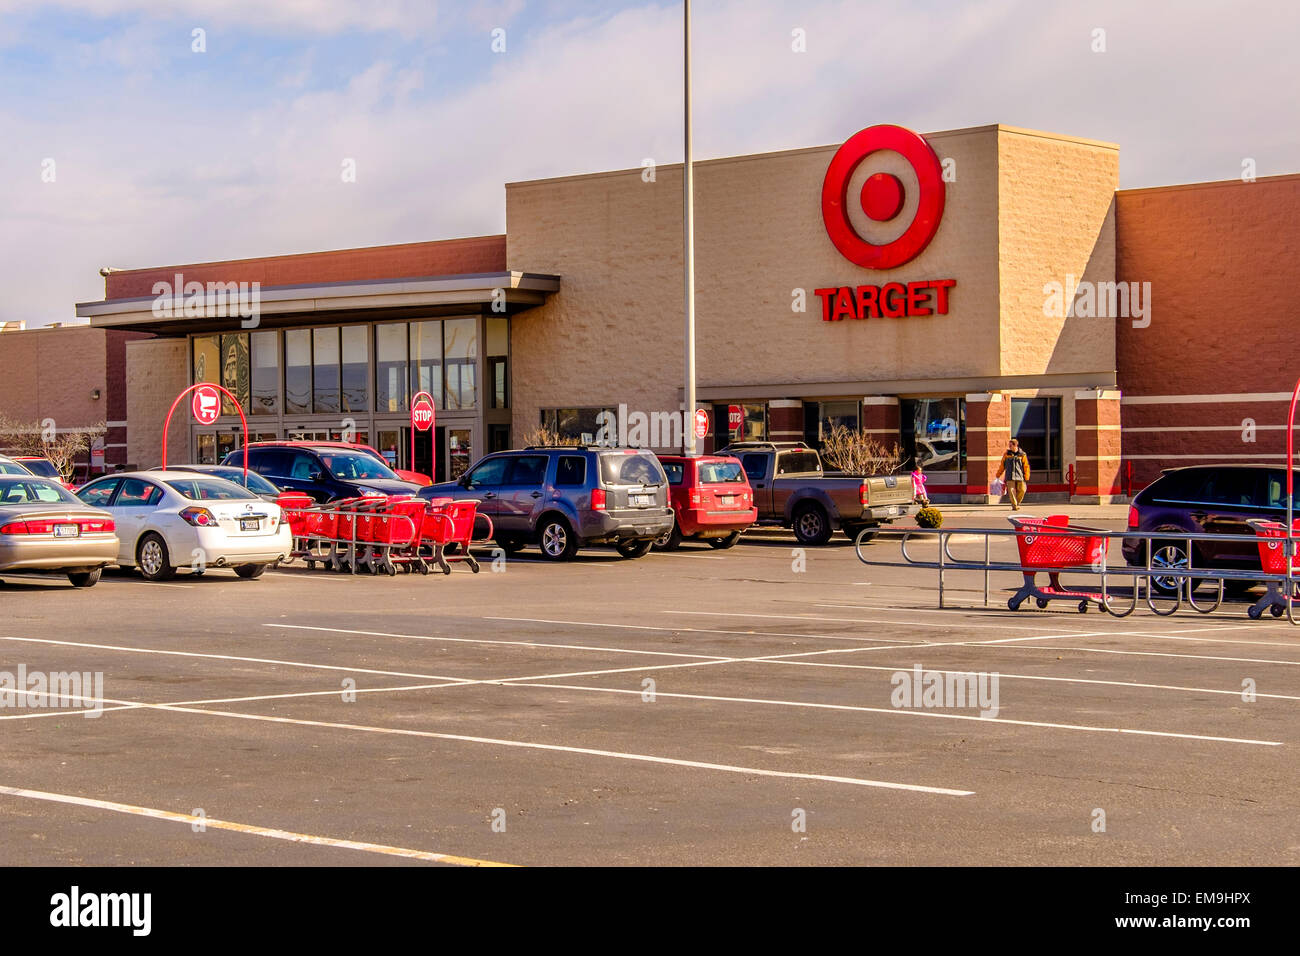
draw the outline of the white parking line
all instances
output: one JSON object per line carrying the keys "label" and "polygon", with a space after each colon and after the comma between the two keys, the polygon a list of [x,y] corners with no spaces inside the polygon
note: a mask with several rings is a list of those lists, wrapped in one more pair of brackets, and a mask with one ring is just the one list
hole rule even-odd
{"label": "white parking line", "polygon": [[[431,635],[418,635],[290,624],[264,623],[264,627],[317,631],[336,634],[345,634],[441,642],[484,644],[603,652],[691,658],[696,659],[721,659],[716,655],[692,654],[641,649],[614,648],[605,646],[578,645],[490,639],[460,638]],[[501,618],[484,618],[488,620],[498,620]]]}
{"label": "white parking line", "polygon": [[10,636],[0,636],[0,640],[59,646],[63,646],[142,654],[151,654],[265,664],[312,669],[316,669],[399,677],[418,678],[423,680],[456,682],[461,679],[448,676],[383,670],[305,662],[268,659],[175,650],[146,648]]}
{"label": "white parking line", "polygon": [[[1238,698],[1242,697],[1242,689],[1214,689],[1208,688],[1096,679],[1014,674],[998,671],[1000,679],[1099,685],[1224,695]],[[856,669],[889,672],[894,673],[900,670],[899,666],[851,664],[845,663],[789,660],[755,659],[754,662],[782,665]],[[969,675],[979,673],[974,671],[943,669],[927,666],[924,671],[945,674]],[[1292,701],[1300,701],[1300,696],[1261,693],[1256,692],[1255,697]]]}
{"label": "white parking line", "polygon": [[768,769],[698,761],[664,756],[553,744],[418,730],[302,719],[271,715],[243,713],[165,704],[139,704],[140,708],[171,712],[359,732],[473,743],[512,748],[564,753],[701,769],[755,776],[806,780],[952,796],[974,795],[972,791],[834,775]]}
{"label": "white parking line", "polygon": [[511,864],[379,844],[314,835],[227,821],[213,818],[90,798],[5,786],[0,786],[1,795],[79,806],[173,822],[207,827],[262,837],[320,846],[326,846],[461,866],[510,866]]}
{"label": "white parking line", "polygon": [[[1282,746],[1282,742],[1247,738],[1237,738],[1173,732],[1164,732],[1138,729],[986,717],[907,708],[883,708],[854,705],[758,698],[676,693],[655,690],[656,698],[660,697],[818,709],[823,709],[926,718],[973,721],[990,724],[1001,724],[1102,733],[1116,733],[1263,746]],[[633,689],[532,683],[511,681],[503,682],[502,686],[520,686],[618,694],[643,694],[642,689]]]}
{"label": "white parking line", "polygon": [[[660,613],[680,615],[754,618],[784,620],[799,620],[817,623],[884,624],[895,626],[902,624],[919,627],[932,627],[951,630],[969,628],[1008,630],[1042,630],[1038,627],[1003,624],[976,624],[954,619],[953,623],[937,623],[914,621],[887,620],[864,618],[834,618],[815,616],[772,614],[763,614],[748,612],[696,611],[690,610],[662,609]],[[909,613],[904,610],[898,613]]]}
{"label": "white parking line", "polygon": [[678,633],[690,633],[732,635],[755,637],[788,637],[804,639],[816,639],[836,641],[868,641],[898,644],[913,644],[914,640],[877,637],[855,637],[810,633],[727,630],[720,629],[639,625],[608,622],[593,622],[494,616],[483,616],[482,621],[502,621],[524,623],[536,623],[656,631]]}
{"label": "white parking line", "polygon": [[1193,660],[1205,660],[1261,664],[1270,664],[1290,666],[1300,666],[1300,661],[1292,660],[1255,659],[1251,658],[1171,653],[1173,652],[1132,651],[1098,648],[1074,647],[1064,647],[1060,645],[1054,645],[1050,648],[1026,647],[1011,643],[1002,643],[1003,647],[1029,650],[1074,651],[1078,652],[1132,656],[1179,658]]}

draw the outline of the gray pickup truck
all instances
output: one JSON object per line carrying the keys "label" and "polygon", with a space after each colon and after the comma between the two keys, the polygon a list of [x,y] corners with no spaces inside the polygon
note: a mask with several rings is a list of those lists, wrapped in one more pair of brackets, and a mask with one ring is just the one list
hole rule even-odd
{"label": "gray pickup truck", "polygon": [[792,528],[800,543],[807,545],[824,545],[837,527],[852,540],[861,532],[907,515],[913,500],[912,484],[908,475],[867,477],[825,474],[818,452],[801,442],[739,442],[716,453],[734,456],[740,460],[752,487],[758,512],[758,523]]}

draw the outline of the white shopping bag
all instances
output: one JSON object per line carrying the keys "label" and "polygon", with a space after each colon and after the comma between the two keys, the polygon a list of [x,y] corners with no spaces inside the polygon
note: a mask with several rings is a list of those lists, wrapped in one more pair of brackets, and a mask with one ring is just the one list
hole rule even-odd
{"label": "white shopping bag", "polygon": [[992,482],[990,488],[990,494],[996,497],[1002,497],[1005,493],[1005,484],[1002,478],[995,478]]}

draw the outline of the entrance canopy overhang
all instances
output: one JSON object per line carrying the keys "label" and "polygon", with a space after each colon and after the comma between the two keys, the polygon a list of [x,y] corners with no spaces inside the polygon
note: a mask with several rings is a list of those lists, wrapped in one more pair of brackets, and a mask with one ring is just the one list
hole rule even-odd
{"label": "entrance canopy overhang", "polygon": [[[239,329],[332,324],[347,320],[486,313],[507,315],[540,305],[560,287],[560,276],[514,271],[461,275],[361,280],[265,287],[236,289],[205,287],[202,293],[108,299],[76,304],[77,317],[89,318],[92,327],[150,332],[165,336]],[[257,318],[255,326],[248,316],[253,308]]]}

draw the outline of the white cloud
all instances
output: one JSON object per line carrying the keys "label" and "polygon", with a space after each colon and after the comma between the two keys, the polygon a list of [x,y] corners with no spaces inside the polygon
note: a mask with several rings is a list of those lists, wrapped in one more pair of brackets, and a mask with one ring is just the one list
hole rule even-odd
{"label": "white cloud", "polygon": [[[101,296],[100,265],[139,266],[502,232],[505,181],[639,166],[645,156],[667,164],[681,159],[681,13],[676,2],[566,19],[528,33],[513,25],[507,54],[458,50],[455,92],[442,89],[436,50],[424,61],[378,59],[338,88],[304,89],[321,65],[308,47],[287,56],[277,82],[252,106],[232,105],[219,87],[195,101],[192,89],[149,96],[88,85],[82,102],[51,102],[46,113],[0,115],[16,148],[0,155],[0,203],[4,204],[1,319],[68,319],[74,302]],[[1288,50],[1300,18],[1293,8],[1258,14],[1243,0],[1238,15],[1213,20],[1218,3],[1186,1],[1178,18],[1160,3],[1130,5],[1108,0],[1067,8],[1016,0],[992,0],[978,5],[868,4],[835,0],[761,4],[722,0],[695,6],[696,158],[834,143],[872,122],[896,122],[924,131],[1000,122],[1120,142],[1125,186],[1235,177],[1245,156],[1257,158],[1261,175],[1300,170],[1300,147],[1284,118],[1297,115],[1296,65]],[[312,1],[289,7],[342,23],[344,5]],[[1108,53],[1089,52],[1090,30],[1107,27]],[[40,183],[40,160],[58,159],[58,183]],[[343,158],[357,160],[357,183],[340,182]],[[808,52],[790,50],[790,31],[806,29]],[[379,3],[377,17],[393,16],[402,3]],[[506,2],[501,22],[519,12]],[[110,5],[80,0],[83,9]]]}

